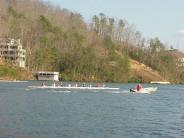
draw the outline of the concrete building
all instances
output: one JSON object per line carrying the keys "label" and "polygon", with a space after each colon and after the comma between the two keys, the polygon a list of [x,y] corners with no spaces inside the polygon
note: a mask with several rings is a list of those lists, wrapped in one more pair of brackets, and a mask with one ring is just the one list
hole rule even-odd
{"label": "concrete building", "polygon": [[5,60],[14,64],[20,67],[26,68],[25,67],[26,51],[25,49],[22,49],[22,44],[20,43],[20,39],[14,40],[16,39],[1,39],[0,37],[0,58],[5,59]]}
{"label": "concrete building", "polygon": [[175,49],[171,50],[170,51],[172,55],[176,60],[176,65],[179,67],[184,67],[184,53]]}
{"label": "concrete building", "polygon": [[48,80],[59,81],[59,72],[52,72],[40,71],[35,73],[35,78],[36,76],[37,80]]}

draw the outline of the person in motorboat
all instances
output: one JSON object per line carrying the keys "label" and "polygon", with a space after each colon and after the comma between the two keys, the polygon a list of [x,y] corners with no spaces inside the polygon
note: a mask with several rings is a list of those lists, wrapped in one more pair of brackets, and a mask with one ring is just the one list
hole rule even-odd
{"label": "person in motorboat", "polygon": [[136,90],[132,88],[130,88],[130,92],[136,92]]}
{"label": "person in motorboat", "polygon": [[142,85],[139,83],[137,86],[137,92],[141,92],[142,88]]}

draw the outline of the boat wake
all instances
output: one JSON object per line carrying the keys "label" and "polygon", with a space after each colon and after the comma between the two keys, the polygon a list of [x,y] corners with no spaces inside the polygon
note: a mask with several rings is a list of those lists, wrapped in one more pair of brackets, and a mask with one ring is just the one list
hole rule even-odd
{"label": "boat wake", "polygon": [[145,88],[144,91],[140,92],[142,93],[136,92],[130,92],[130,90],[112,89],[113,90],[109,89],[110,90],[102,89],[45,89],[41,87],[38,87],[43,89],[38,89],[34,87],[30,87],[25,90],[27,91],[36,91],[34,90],[38,91],[39,90],[41,92],[45,91],[43,92],[56,93],[105,93],[120,94],[151,94],[151,93],[156,91],[158,89],[156,88],[157,89],[149,88]]}

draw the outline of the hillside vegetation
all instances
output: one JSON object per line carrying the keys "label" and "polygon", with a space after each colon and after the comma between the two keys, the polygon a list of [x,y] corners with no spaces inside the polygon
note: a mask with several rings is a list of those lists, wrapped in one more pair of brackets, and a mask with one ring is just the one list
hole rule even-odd
{"label": "hillside vegetation", "polygon": [[1,60],[0,61],[0,80],[33,80],[34,78],[31,72],[27,71],[26,69],[20,68],[16,66],[14,66],[11,64],[5,62]]}
{"label": "hillside vegetation", "polygon": [[174,82],[182,82],[183,80],[180,74],[176,71],[175,60],[167,51],[163,43],[157,38],[146,40],[142,37],[140,32],[136,30],[136,28],[123,19],[116,20],[101,13],[92,17],[90,23],[86,24],[80,14],[71,12],[65,9],[58,8],[38,0],[0,0],[0,37],[7,38],[20,38],[23,45],[27,52],[27,69],[33,72],[38,70],[47,71],[59,71],[61,80],[84,81],[98,81],[117,82],[148,81],[141,76],[131,70],[130,59],[136,60],[158,71],[164,79]]}

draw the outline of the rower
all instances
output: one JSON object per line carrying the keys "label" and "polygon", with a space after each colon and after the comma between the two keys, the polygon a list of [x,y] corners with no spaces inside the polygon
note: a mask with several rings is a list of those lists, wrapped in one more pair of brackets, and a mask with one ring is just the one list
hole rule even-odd
{"label": "rower", "polygon": [[53,84],[54,88],[56,86],[55,82],[54,80]]}
{"label": "rower", "polygon": [[60,86],[63,86],[63,84],[61,80]]}
{"label": "rower", "polygon": [[41,86],[43,86],[44,88],[45,84],[44,81],[43,83],[42,81]]}

